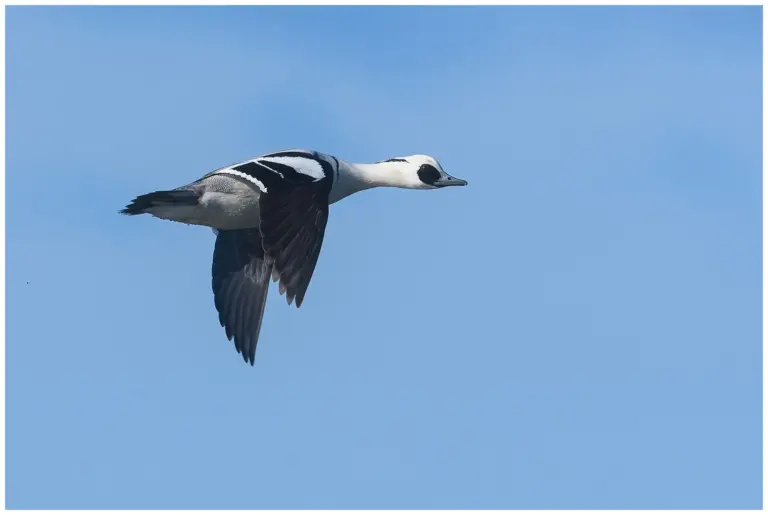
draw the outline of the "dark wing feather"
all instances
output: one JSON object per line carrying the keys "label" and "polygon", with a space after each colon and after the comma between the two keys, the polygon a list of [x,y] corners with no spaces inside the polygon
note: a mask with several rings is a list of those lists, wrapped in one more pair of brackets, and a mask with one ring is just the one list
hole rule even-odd
{"label": "dark wing feather", "polygon": [[267,296],[272,267],[266,263],[259,229],[246,229],[244,230],[218,230],[213,256],[212,275],[212,285],[215,306],[219,314],[219,321],[224,328],[228,339],[233,340],[237,351],[242,354],[244,360],[253,364]]}
{"label": "dark wing feather", "polygon": [[279,277],[280,293],[285,293],[289,304],[295,299],[297,308],[301,306],[318,259],[328,218],[328,188],[315,182],[307,184],[295,184],[292,188],[277,195],[265,194],[260,201],[260,207],[262,243],[266,254],[266,261],[274,266],[275,277]]}

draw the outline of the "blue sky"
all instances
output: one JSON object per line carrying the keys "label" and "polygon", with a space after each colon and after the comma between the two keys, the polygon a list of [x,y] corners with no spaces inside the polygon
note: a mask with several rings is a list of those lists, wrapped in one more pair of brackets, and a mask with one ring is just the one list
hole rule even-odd
{"label": "blue sky", "polygon": [[[7,9],[7,485],[8,508],[759,508],[761,504],[761,8],[400,8],[390,7],[94,8],[12,7]],[[217,167],[265,152],[295,147],[312,148],[361,163],[420,152],[436,156],[449,173],[469,180],[470,186],[431,193],[386,189],[364,192],[333,206],[322,253],[303,307],[297,310],[271,289],[255,367],[245,366],[219,326],[210,291],[211,230],[116,214],[134,195],[184,184]]]}

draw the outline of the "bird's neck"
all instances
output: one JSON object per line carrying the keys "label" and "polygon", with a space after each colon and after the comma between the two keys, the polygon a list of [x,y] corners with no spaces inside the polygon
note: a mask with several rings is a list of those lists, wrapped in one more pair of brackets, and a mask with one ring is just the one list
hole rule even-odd
{"label": "bird's neck", "polygon": [[396,162],[385,162],[370,164],[347,163],[342,161],[339,167],[339,177],[331,193],[330,202],[336,202],[354,193],[375,187],[406,187],[403,183],[402,167]]}

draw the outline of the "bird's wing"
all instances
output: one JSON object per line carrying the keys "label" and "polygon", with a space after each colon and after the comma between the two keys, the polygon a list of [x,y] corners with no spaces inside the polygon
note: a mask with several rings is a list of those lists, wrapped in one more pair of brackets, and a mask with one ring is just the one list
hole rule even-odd
{"label": "bird's wing", "polygon": [[260,207],[262,243],[266,253],[266,261],[274,267],[273,273],[275,280],[279,280],[280,294],[285,293],[289,304],[295,299],[297,308],[301,306],[317,262],[321,248],[328,217],[328,193],[310,183],[306,185],[299,185],[280,195],[264,195],[260,201]]}
{"label": "bird's wing", "polygon": [[297,308],[301,306],[314,271],[322,245],[329,212],[329,196],[338,168],[338,160],[311,151],[295,150],[264,155],[257,160],[258,164],[273,171],[281,180],[269,180],[275,177],[264,177],[267,182],[266,189],[260,200],[260,229],[267,262],[273,266],[273,278],[279,281],[280,294],[285,294],[289,305],[295,299]]}
{"label": "bird's wing", "polygon": [[318,259],[328,217],[329,196],[338,168],[338,160],[312,151],[302,150],[293,150],[264,155],[242,163],[218,170],[211,173],[234,176],[252,184],[261,191],[259,200],[260,222],[259,228],[262,238],[265,262],[271,266],[275,280],[279,280],[281,294],[286,294],[289,305],[295,300],[298,308],[302,303]]}
{"label": "bird's wing", "polygon": [[255,353],[268,291],[269,281],[273,267],[265,261],[260,232],[256,229],[244,229],[242,230],[218,230],[213,256],[212,273],[212,285],[215,306],[219,314],[219,321],[224,328],[228,339],[233,340],[237,351],[253,365],[255,358]]}

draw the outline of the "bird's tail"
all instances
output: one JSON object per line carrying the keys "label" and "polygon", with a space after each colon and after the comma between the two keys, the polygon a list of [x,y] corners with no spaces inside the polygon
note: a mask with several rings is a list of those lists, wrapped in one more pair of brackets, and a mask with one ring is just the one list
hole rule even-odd
{"label": "bird's tail", "polygon": [[119,212],[128,215],[135,215],[147,213],[158,216],[158,214],[168,210],[172,211],[177,208],[181,208],[195,206],[199,203],[200,196],[198,192],[187,190],[171,190],[167,191],[157,191],[136,197],[134,200]]}

